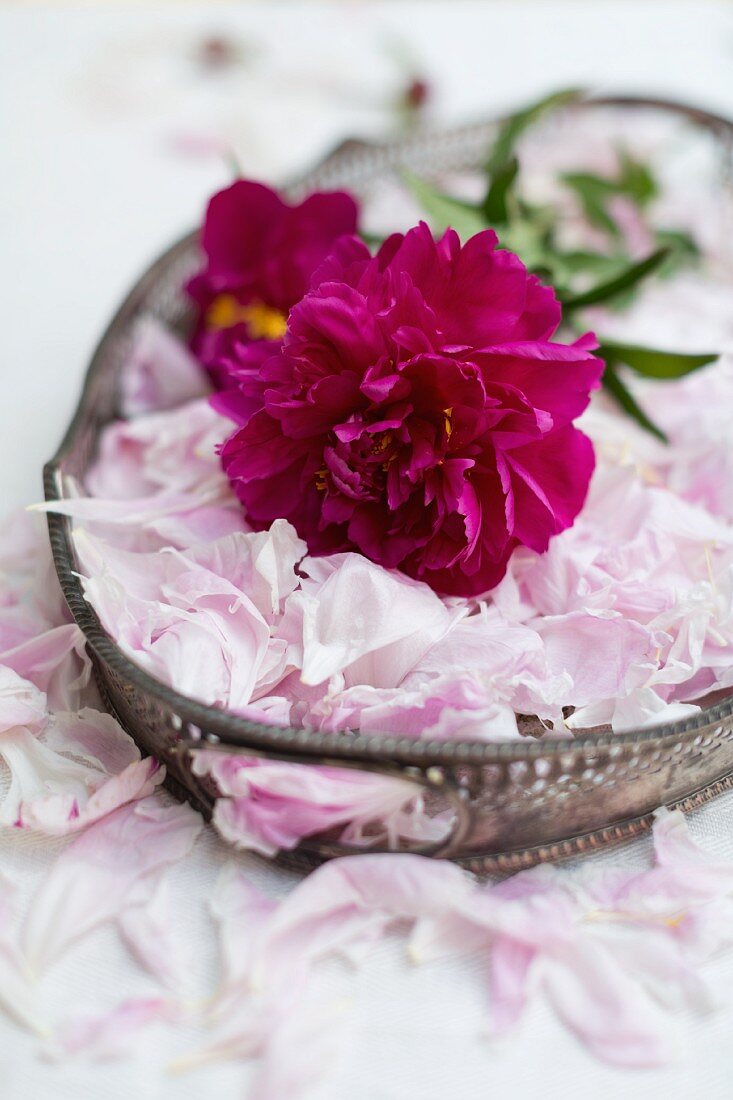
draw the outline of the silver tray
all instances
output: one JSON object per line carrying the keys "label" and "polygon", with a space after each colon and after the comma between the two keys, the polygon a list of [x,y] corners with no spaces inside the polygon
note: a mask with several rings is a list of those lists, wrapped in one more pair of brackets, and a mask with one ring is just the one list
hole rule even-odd
{"label": "silver tray", "polygon": [[[650,828],[653,810],[662,805],[692,809],[733,785],[733,697],[718,701],[690,719],[620,734],[605,732],[559,740],[509,740],[502,742],[416,740],[368,733],[332,734],[258,724],[184,697],[136,666],[116,645],[85,598],[76,571],[71,519],[50,513],[48,523],[55,566],[70,611],[83,632],[105,702],[141,748],[166,763],[169,789],[210,817],[217,791],[192,773],[191,758],[202,748],[311,765],[321,764],[380,773],[413,781],[432,809],[451,808],[453,826],[439,843],[411,851],[454,859],[476,872],[506,872],[586,852],[636,836]],[[101,428],[117,416],[120,373],[136,321],[142,314],[154,315],[173,327],[186,328],[187,306],[179,287],[198,261],[196,234],[191,234],[167,251],[141,278],[112,320],[92,359],[75,416],[59,448],[44,470],[45,497],[51,501],[65,498],[69,478],[82,482],[95,454]],[[293,196],[315,187],[348,187],[360,195],[401,165],[426,174],[475,168],[480,164],[497,122],[491,121],[385,144],[344,143],[315,170],[288,189]],[[648,110],[672,112],[713,133],[721,146],[721,165],[727,180],[733,163],[733,123],[685,105],[638,98],[609,98],[586,101],[631,111]],[[286,859],[299,865],[354,851],[331,834],[308,838]]]}

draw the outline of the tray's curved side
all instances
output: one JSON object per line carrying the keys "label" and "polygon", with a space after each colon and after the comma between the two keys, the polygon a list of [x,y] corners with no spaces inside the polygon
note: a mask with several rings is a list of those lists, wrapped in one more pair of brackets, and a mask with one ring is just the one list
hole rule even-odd
{"label": "tray's curved side", "polygon": [[[435,807],[451,809],[454,826],[426,852],[460,858],[478,870],[507,870],[580,852],[630,836],[648,827],[649,813],[661,804],[685,804],[712,796],[727,784],[733,771],[733,700],[727,700],[683,721],[617,735],[604,733],[579,737],[571,741],[439,742],[365,734],[329,734],[254,723],[189,699],[151,677],[123,654],[86,601],[77,575],[70,519],[50,513],[49,532],[56,570],[71,613],[84,633],[100,684],[111,709],[144,749],[166,762],[170,785],[209,815],[216,792],[194,775],[190,760],[202,749],[266,755],[291,762],[353,767],[411,779]],[[143,313],[153,313],[170,324],[179,324],[184,312],[179,289],[195,257],[195,235],[178,242],[148,270],[115,315],[92,360],[77,411],[56,455],[43,470],[46,500],[64,499],[67,478],[82,480],[94,454],[101,428],[115,416],[118,377],[134,324]],[[493,124],[485,123],[437,136],[378,146],[347,143],[306,179],[307,185],[351,185],[378,176],[399,163],[432,164],[430,151],[439,146],[441,166],[470,164],[485,146]],[[635,100],[631,104],[678,110],[732,141],[733,125],[689,108]],[[343,848],[327,837],[302,843],[306,860],[338,854]]]}

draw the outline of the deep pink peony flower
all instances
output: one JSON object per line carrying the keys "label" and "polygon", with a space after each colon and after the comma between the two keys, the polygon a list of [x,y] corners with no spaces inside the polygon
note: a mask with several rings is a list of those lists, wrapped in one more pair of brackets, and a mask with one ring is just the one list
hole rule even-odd
{"label": "deep pink peony flower", "polygon": [[256,344],[262,357],[270,353],[280,342],[285,331],[288,311],[305,294],[314,270],[323,261],[338,237],[356,232],[358,211],[353,197],[343,192],[314,193],[298,206],[288,206],[273,190],[257,182],[241,180],[213,196],[209,203],[202,232],[202,244],[207,260],[205,268],[188,282],[187,291],[199,306],[199,316],[192,340],[193,349],[205,365],[221,364],[230,345]]}
{"label": "deep pink peony flower", "polygon": [[220,449],[224,467],[254,527],[264,527],[280,516],[290,520],[315,554],[354,548],[387,568],[398,568],[445,594],[474,595],[491,589],[502,577],[512,550],[520,544],[544,552],[550,538],[572,524],[584,501],[594,465],[593,445],[571,422],[584,410],[604,368],[589,352],[593,338],[569,346],[550,342],[560,320],[560,307],[552,290],[541,285],[514,254],[497,249],[496,233],[488,229],[462,244],[451,229],[437,243],[423,224],[387,240],[374,258],[357,238],[342,240],[314,276],[309,293],[292,309],[282,347],[262,364],[245,353],[228,367],[238,386],[214,399],[217,406],[242,425]]}

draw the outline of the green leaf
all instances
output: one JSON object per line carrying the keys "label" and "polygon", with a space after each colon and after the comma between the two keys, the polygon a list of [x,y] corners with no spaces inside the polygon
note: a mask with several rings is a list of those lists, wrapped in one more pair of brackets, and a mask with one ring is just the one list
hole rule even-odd
{"label": "green leaf", "polygon": [[700,258],[700,251],[693,237],[685,232],[671,229],[657,229],[654,236],[658,245],[670,247],[670,255],[660,270],[660,277],[669,277],[685,266],[693,264]]}
{"label": "green leaf", "polygon": [[440,233],[449,227],[453,228],[463,240],[487,228],[485,217],[474,205],[447,195],[439,191],[430,184],[407,170],[403,170],[401,174],[404,182],[422,208],[428,219],[435,234]]}
{"label": "green leaf", "polygon": [[572,275],[585,274],[598,276],[608,279],[618,274],[627,266],[628,262],[626,258],[599,252],[580,250],[575,250],[567,252],[557,252],[556,256],[563,269]]}
{"label": "green leaf", "polygon": [[617,373],[612,359],[606,359],[606,367],[602,381],[604,387],[622,409],[643,428],[666,444],[668,439],[664,432],[651,420],[638,404]]}
{"label": "green leaf", "polygon": [[565,310],[570,310],[584,307],[607,301],[634,287],[643,279],[654,272],[664,261],[669,255],[669,248],[661,248],[652,253],[643,260],[629,266],[617,276],[586,291],[564,298],[563,303]]}
{"label": "green leaf", "polygon": [[692,236],[684,231],[671,229],[658,229],[655,234],[657,242],[663,246],[669,247],[672,251],[691,259],[699,257],[700,250],[696,242]]}
{"label": "green leaf", "polygon": [[230,147],[223,151],[223,157],[226,165],[231,175],[232,181],[235,182],[244,178],[244,172],[234,149]]}
{"label": "green leaf", "polygon": [[620,172],[618,187],[619,191],[629,196],[640,206],[644,206],[658,195],[658,185],[648,165],[635,159],[625,150],[619,150]]}
{"label": "green leaf", "polygon": [[561,175],[562,181],[574,191],[582,206],[586,217],[595,226],[617,237],[620,233],[618,225],[607,209],[608,199],[622,194],[642,208],[658,194],[657,184],[648,166],[634,158],[624,150],[618,152],[620,167],[617,177],[604,177],[588,172],[569,172]]}
{"label": "green leaf", "polygon": [[551,282],[556,283],[554,255],[548,249],[545,239],[544,227],[531,217],[525,218],[513,218],[507,225],[500,227],[499,242],[499,249],[507,249],[517,254],[531,273],[552,272]]}
{"label": "green leaf", "polygon": [[608,341],[602,341],[598,354],[604,359],[608,356],[611,360],[624,363],[644,377],[658,379],[678,379],[712,362],[719,357],[717,353],[704,353],[692,354],[672,352],[632,345],[626,345]]}
{"label": "green leaf", "polygon": [[512,156],[516,142],[526,129],[546,113],[577,101],[581,98],[582,92],[577,89],[566,89],[551,94],[512,114],[500,125],[496,138],[485,163],[485,170],[492,179],[497,171],[502,168]]}
{"label": "green leaf", "polygon": [[562,181],[574,191],[581,204],[586,217],[591,224],[614,236],[620,236],[620,231],[615,221],[606,210],[606,203],[609,198],[618,193],[618,186],[613,182],[598,176],[588,173],[578,172],[576,173],[566,173],[561,176]]}
{"label": "green leaf", "polygon": [[363,229],[358,231],[358,235],[365,244],[369,247],[380,247],[384,241],[385,238],[383,234],[373,233]]}
{"label": "green leaf", "polygon": [[516,157],[510,157],[493,175],[489,189],[481,207],[483,213],[488,223],[492,225],[502,225],[508,221],[507,197],[516,179],[519,168],[519,163]]}
{"label": "green leaf", "polygon": [[583,279],[582,288],[596,283],[609,281],[623,272],[627,267],[629,262],[628,257],[621,255],[579,251],[564,252],[553,249],[552,253],[554,277],[552,281],[558,295],[562,299],[579,293],[578,280]]}

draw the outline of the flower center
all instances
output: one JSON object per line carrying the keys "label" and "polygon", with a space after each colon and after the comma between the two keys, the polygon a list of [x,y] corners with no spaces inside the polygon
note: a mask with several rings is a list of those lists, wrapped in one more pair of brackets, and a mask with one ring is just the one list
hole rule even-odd
{"label": "flower center", "polygon": [[[383,453],[391,443],[393,438],[393,433],[388,430],[377,434],[370,449],[372,454],[379,455]],[[388,463],[385,462],[381,465],[385,468]]]}
{"label": "flower center", "polygon": [[253,339],[278,340],[284,336],[287,326],[287,318],[283,312],[260,301],[254,301],[242,305],[234,295],[224,293],[216,296],[211,303],[206,313],[206,326],[215,329],[225,329],[239,323],[245,323],[249,337]]}

